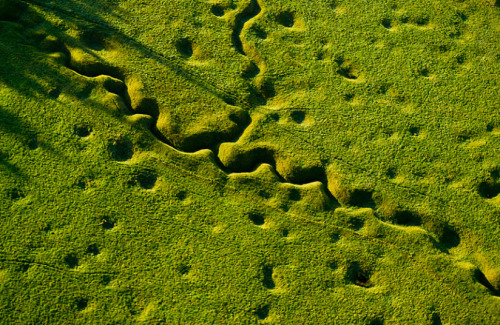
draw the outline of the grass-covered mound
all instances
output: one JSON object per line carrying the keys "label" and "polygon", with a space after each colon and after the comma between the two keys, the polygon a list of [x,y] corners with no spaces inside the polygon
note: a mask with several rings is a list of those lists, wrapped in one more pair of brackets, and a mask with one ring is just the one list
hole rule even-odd
{"label": "grass-covered mound", "polygon": [[164,1],[40,1],[0,0],[0,265],[0,323],[126,323],[419,324],[494,324],[500,321],[500,5],[493,0],[357,1],[178,0]]}

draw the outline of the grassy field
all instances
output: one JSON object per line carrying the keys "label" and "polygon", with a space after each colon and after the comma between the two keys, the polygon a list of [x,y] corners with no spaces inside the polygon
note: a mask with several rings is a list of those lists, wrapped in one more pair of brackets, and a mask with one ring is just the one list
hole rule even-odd
{"label": "grassy field", "polygon": [[500,323],[500,2],[496,0],[273,0],[57,0],[0,0],[0,313],[0,324],[496,324]]}

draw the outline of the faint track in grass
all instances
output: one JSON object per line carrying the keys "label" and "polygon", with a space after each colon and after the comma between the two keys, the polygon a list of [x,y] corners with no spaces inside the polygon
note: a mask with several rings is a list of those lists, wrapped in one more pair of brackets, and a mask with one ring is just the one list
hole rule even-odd
{"label": "faint track in grass", "polygon": [[[263,105],[256,105],[246,102],[242,102],[240,98],[215,85],[200,81],[200,76],[183,68],[181,63],[175,57],[167,57],[122,34],[122,38],[140,48],[143,52],[161,59],[163,63],[179,72],[180,76],[208,91],[218,97],[224,99],[231,99],[238,98],[237,103],[243,108],[247,109],[252,108],[252,109],[263,108]],[[312,220],[306,217],[295,215],[288,213],[283,214],[294,216],[306,222],[318,225],[340,229],[351,236],[376,242],[383,245],[405,250],[412,254],[410,250],[379,239],[363,235],[357,232],[347,228],[333,225],[320,221]],[[246,17],[242,17],[238,25],[241,29],[239,27],[235,30],[241,43],[241,54],[245,55],[241,38],[241,33],[246,23],[261,12],[260,6],[258,10],[249,10],[248,8],[243,11],[248,10],[254,14]],[[156,124],[158,119],[150,115],[154,121],[151,131],[156,138],[161,142],[173,147],[170,143],[167,142],[158,135]],[[358,167],[339,157],[335,157],[331,159],[341,162],[358,171],[367,172],[364,168]],[[411,191],[418,195],[435,198],[428,193],[421,192],[408,187],[400,186],[400,188]],[[51,10],[58,10],[49,6],[36,1],[22,1],[26,3],[33,3]],[[76,19],[88,22],[86,19],[59,9],[60,12],[73,17]],[[105,24],[96,22],[89,22],[109,30],[111,27]],[[228,169],[219,162],[216,161],[217,166],[227,174]],[[319,180],[323,185],[324,189],[328,192],[330,197],[334,197],[328,190],[324,180]],[[301,140],[306,142],[310,145],[321,149],[315,144],[299,136]],[[281,128],[292,135],[296,136],[295,132]],[[128,106],[129,113],[134,114],[132,108]],[[400,185],[387,182],[385,182],[394,186]],[[71,69],[77,73],[81,73],[68,66]],[[263,162],[257,162],[256,165],[260,165]],[[196,178],[200,176],[193,173]],[[238,49],[238,43],[234,46]],[[251,1],[256,4],[256,0]],[[96,77],[90,75],[86,77]],[[273,166],[275,171],[277,166]],[[120,81],[124,82],[123,77]],[[269,208],[278,211],[278,209]],[[244,132],[244,128],[240,135]],[[244,171],[249,172],[253,170]]]}
{"label": "faint track in grass", "polygon": [[78,276],[86,276],[111,275],[115,275],[120,272],[94,271],[90,272],[88,271],[74,271],[58,265],[45,262],[42,262],[26,258],[12,257],[8,257],[8,254],[4,253],[5,252],[0,252],[0,262],[10,263],[24,265],[36,265],[44,268],[49,269],[68,274]]}

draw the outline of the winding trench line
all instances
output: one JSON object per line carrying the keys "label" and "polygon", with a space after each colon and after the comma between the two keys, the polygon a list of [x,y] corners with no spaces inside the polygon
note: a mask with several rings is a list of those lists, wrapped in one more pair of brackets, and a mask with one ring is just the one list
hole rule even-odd
{"label": "winding trench line", "polygon": [[[319,172],[314,173],[318,175],[311,178],[306,176],[308,182],[299,183],[287,182],[283,176],[279,174],[276,168],[276,162],[262,161],[262,157],[255,160],[254,164],[247,170],[240,170],[236,172],[227,167],[218,159],[218,155],[214,153],[216,166],[223,172],[227,174],[247,173],[253,171],[255,167],[259,166],[264,163],[270,163],[273,167],[274,171],[280,178],[283,183],[287,183],[295,185],[300,185],[316,181],[322,183],[322,189],[329,199],[328,203],[332,206],[339,206],[338,202],[331,192],[328,190],[325,167],[321,165]],[[241,26],[241,30],[237,31],[238,38],[241,43],[242,50],[243,46],[240,36],[247,22],[262,11],[256,0],[252,0],[250,4],[242,12],[241,21],[236,25]],[[150,127],[150,131],[157,140],[181,152],[188,153],[173,146],[157,128],[158,117],[145,113],[151,117],[153,122]],[[125,90],[120,93],[112,92],[122,98],[130,115],[136,114],[132,108],[130,103],[127,99],[129,96],[125,85]],[[113,70],[119,73],[111,73],[115,78],[120,80],[124,83],[125,78],[119,69],[108,65],[103,65],[103,72]],[[66,49],[67,54],[69,54],[66,66],[74,72],[87,77],[96,77],[96,74],[87,74],[83,73],[71,65],[70,55],[69,50]],[[263,108],[263,105],[256,105],[247,102],[245,106],[253,108]],[[233,142],[237,142],[250,123],[243,128],[237,139]],[[315,222],[306,218],[300,218],[310,222]],[[271,153],[271,160],[274,160],[274,153]],[[244,12],[256,15],[243,15]],[[376,240],[376,241],[388,244],[390,244],[384,241]],[[336,228],[345,229],[342,227],[333,226]],[[219,142],[216,147],[223,143]],[[210,148],[206,148],[209,150],[213,152]],[[100,75],[107,75],[105,74],[97,74]]]}
{"label": "winding trench line", "polygon": [[207,82],[201,75],[187,68],[183,62],[174,56],[168,56],[155,50],[135,39],[125,34],[121,31],[104,22],[95,20],[88,17],[83,17],[73,12],[61,8],[56,5],[52,5],[38,0],[17,0],[27,5],[32,5],[37,6],[46,10],[51,10],[67,17],[70,17],[83,23],[100,27],[105,31],[133,46],[137,50],[145,55],[156,59],[171,69],[171,71],[200,88],[220,98],[225,102],[232,105],[236,103],[248,109],[248,105],[245,101],[241,100],[241,96],[221,86],[220,84]]}
{"label": "winding trench line", "polygon": [[[226,89],[222,89],[219,85],[200,81],[200,76],[192,71],[182,67],[180,62],[174,57],[167,56],[152,49],[132,38],[124,34],[117,29],[105,23],[94,20],[88,17],[82,17],[77,14],[47,3],[37,0],[19,0],[19,2],[29,5],[34,5],[48,10],[52,10],[58,13],[75,19],[85,23],[97,26],[120,37],[133,45],[142,52],[156,58],[169,67],[180,76],[202,89],[207,90],[217,97],[222,99],[226,102],[231,101],[238,104],[247,110],[254,107],[245,101],[240,101],[241,97],[231,92]],[[370,171],[364,168],[355,166],[346,161],[340,157],[334,157],[333,159],[345,164],[350,168],[369,174],[387,185],[409,191],[417,195],[434,199],[454,209],[448,202],[431,194],[416,190],[412,188],[393,183],[386,180],[375,175],[371,175]],[[241,26],[239,32],[237,27],[233,33],[233,41],[236,48],[238,41],[241,45],[241,49],[243,48],[240,36],[244,26],[249,20],[260,13],[260,7],[257,0],[252,0],[247,8],[251,7],[254,2],[254,9],[246,11],[250,13],[250,17],[245,20],[241,20],[236,27]],[[153,127],[152,132],[160,141],[173,147],[157,129]],[[291,131],[281,128],[286,132],[293,136],[301,138],[304,142],[309,143],[311,146],[318,147]],[[229,172],[226,167],[218,165],[222,170]],[[240,12],[240,18],[246,18]],[[273,76],[273,73],[267,73],[268,76]],[[281,73],[276,75],[281,77]],[[257,11],[255,6],[258,6]]]}
{"label": "winding trench line", "polygon": [[[241,39],[241,34],[247,22],[259,14],[262,10],[257,0],[251,0],[247,6],[237,15],[236,24],[233,34],[233,40],[237,51],[246,56],[247,56],[243,49],[243,43]],[[118,33],[127,41],[140,47],[142,51],[163,59],[172,67],[174,59],[167,57],[148,48],[104,23],[90,20],[90,22],[107,30]],[[36,5],[43,8],[56,11],[61,14],[67,15],[76,19],[89,22],[87,18],[80,17],[76,14],[67,11],[56,6],[48,5],[36,0],[21,0],[23,3]],[[187,152],[175,147],[158,129],[157,125],[158,117],[145,113],[153,118],[153,124],[150,129],[155,138],[161,142],[179,151],[187,153]],[[257,91],[258,98],[264,100],[258,104],[251,103],[244,101],[239,103],[241,107],[247,110],[265,105],[265,100],[265,96],[259,91]],[[317,181],[321,182],[324,186],[325,193],[333,203],[338,203],[337,201],[327,188],[324,167],[320,177]],[[200,86],[200,77],[189,71],[181,70],[180,75]],[[117,69],[112,67],[103,65],[103,74],[120,80],[124,83],[124,77],[119,73],[109,73],[110,69],[112,71]],[[260,161],[257,159],[250,170],[237,171],[241,173],[246,172],[251,172],[254,168],[264,163],[271,163],[277,175],[283,180],[286,179],[277,172],[275,163],[272,161]],[[96,77],[96,74],[85,73],[72,66],[69,62],[71,61],[69,50],[65,49],[68,59],[67,67],[77,73],[87,77]],[[126,94],[116,93],[126,104],[128,111],[133,115],[135,113],[126,97],[130,97]],[[237,173],[222,164],[219,159],[215,159],[216,163],[221,170],[227,174]],[[222,96],[216,96],[223,99],[228,98],[232,99],[238,97],[223,90]],[[242,129],[235,142],[237,142],[246,129]],[[174,65],[175,70],[179,71],[179,67]],[[311,179],[307,183],[316,181],[317,180]],[[290,183],[296,185],[303,185],[300,183]],[[206,85],[201,85],[202,88],[206,89]],[[215,147],[223,143],[219,142]],[[246,127],[252,123],[250,121]],[[233,106],[237,106],[235,102]],[[209,147],[205,149],[211,150]]]}
{"label": "winding trench line", "polygon": [[[294,182],[288,181],[277,171],[274,151],[262,157],[257,157],[249,169],[238,170],[236,171],[224,165],[220,160],[218,155],[210,148],[204,148],[212,151],[215,157],[214,162],[219,169],[226,174],[248,173],[252,171],[257,167],[264,163],[270,164],[282,182],[297,185],[301,185],[317,181],[322,184],[322,188],[329,200],[328,204],[335,206],[340,206],[339,202],[329,190],[327,184],[326,171],[323,165],[315,171],[312,178],[308,170],[304,171],[305,175],[298,175],[298,178],[308,180],[305,182]],[[233,33],[233,40],[236,50],[243,55],[248,56],[245,52],[241,35],[247,23],[253,18],[260,14],[262,10],[257,0],[251,0],[247,6],[236,16],[236,23]],[[98,75],[106,75],[121,80],[125,85],[125,79],[119,68],[108,66],[103,64],[103,69],[102,73],[92,74],[86,73],[71,65],[71,54],[66,47],[65,52],[68,57],[66,66],[74,72],[87,77],[95,77]],[[181,152],[188,153],[172,144],[159,130],[157,126],[158,117],[147,113],[141,112],[151,117],[153,122],[150,127],[150,131],[157,140]],[[28,1],[22,0],[23,2],[30,3],[71,16],[77,19],[83,19],[75,14],[56,7],[45,5],[36,0],[32,0]],[[129,114],[132,115],[138,114],[133,109],[128,98],[130,98],[126,88],[122,93],[116,91],[115,94],[121,97],[127,108]],[[172,60],[145,47],[126,36],[123,37],[128,41],[140,45],[143,51],[163,58],[171,64]],[[263,108],[265,103],[256,104],[251,102],[243,102],[240,108],[251,109]],[[250,121],[239,133],[233,142],[237,142],[251,123],[251,116]],[[199,85],[199,78],[195,78],[189,73],[180,75],[184,77],[189,76],[188,80],[194,82]],[[91,22],[109,30],[111,26],[98,22]],[[214,147],[216,148],[224,142],[218,142]],[[259,91],[258,97],[265,98]]]}
{"label": "winding trench line", "polygon": [[239,13],[235,17],[236,24],[233,31],[232,36],[233,45],[238,52],[243,55],[248,56],[246,52],[244,51],[243,42],[241,38],[241,34],[247,22],[258,15],[261,11],[261,8],[257,0],[251,0],[247,6]]}
{"label": "winding trench line", "polygon": [[[393,244],[382,240],[361,234],[360,234],[353,230],[345,227],[326,223],[322,221],[310,219],[306,217],[288,212],[286,213],[275,207],[269,206],[267,207],[279,214],[285,214],[294,217],[303,221],[303,222],[318,226],[332,228],[342,231],[344,235],[355,238],[368,240],[383,246],[402,249],[402,247],[396,246]],[[96,74],[89,73],[85,74],[69,64],[71,56],[68,50],[64,49],[68,58],[66,67],[75,73],[86,77],[109,76],[117,79],[123,81],[124,78],[122,72],[112,67],[106,67],[105,70],[111,74]],[[53,266],[47,263],[37,262],[31,260],[15,258],[0,258],[0,261],[9,262],[7,261],[23,264],[36,264],[44,266],[55,270],[68,271],[58,266]],[[211,183],[219,183],[226,186],[225,182],[221,182],[215,179],[207,178],[192,172],[170,161],[168,163],[183,172],[189,173],[194,177],[200,178]],[[164,137],[153,124],[151,127],[151,131],[156,138],[161,142],[175,149],[175,147],[162,138]],[[184,224],[181,226],[189,228],[193,231],[203,236],[209,236],[212,234],[203,232],[196,228],[187,226]],[[107,274],[104,272],[85,272],[85,274]],[[121,97],[125,104],[129,102],[123,98],[123,94],[116,94]],[[131,107],[127,106],[128,111],[133,115],[135,115]],[[221,163],[217,166],[223,170],[227,169]],[[164,220],[152,218],[149,219],[164,223]],[[232,190],[239,190],[234,187],[230,187]],[[117,274],[115,272],[107,273],[112,274]],[[200,192],[196,194],[203,196]],[[36,66],[31,67],[36,70]],[[282,181],[286,181],[281,177]],[[219,240],[215,236],[214,239]],[[71,274],[76,273],[72,271]],[[159,133],[160,137],[157,136]]]}
{"label": "winding trench line", "polygon": [[[340,230],[344,233],[347,232],[350,236],[368,240],[386,246],[393,248],[401,249],[411,255],[413,253],[406,248],[375,238],[369,236],[365,236],[347,228],[316,221],[310,219],[299,215],[294,215],[305,222],[328,227],[332,227]],[[327,204],[335,208],[340,206],[339,202],[329,190],[327,186],[326,172],[324,166],[321,166],[319,173],[320,175],[316,178],[311,179],[306,183],[317,182],[321,182],[323,192],[327,195],[328,200]],[[248,170],[236,172],[229,169],[218,159],[218,155],[213,154],[217,159],[214,160],[215,165],[223,172],[227,175],[233,174],[246,173],[253,171],[255,167],[259,166],[264,163],[269,163],[269,161],[262,161],[257,159],[252,167]],[[153,135],[158,141],[175,149],[181,152],[188,153],[179,149],[164,140],[165,138],[160,132],[157,127],[157,121],[158,117],[147,113],[152,119],[150,129]],[[125,104],[130,115],[136,115],[132,108],[130,103],[125,99],[128,95],[126,88],[122,93],[114,93],[119,96],[120,96]],[[299,183],[287,182],[283,176],[276,170],[276,163],[272,164],[273,170],[280,179],[282,183],[287,183],[296,185],[307,184],[305,183]],[[76,73],[86,76],[70,65],[71,60],[68,60],[67,67]],[[240,138],[248,126],[241,130]],[[124,78],[116,78],[121,80],[125,85]],[[361,207],[354,204],[351,205],[355,207]],[[208,148],[206,149],[209,150],[213,153],[212,149]],[[312,142],[311,145],[316,147]],[[379,218],[377,213],[374,214]],[[376,206],[372,208],[375,210]],[[159,133],[161,137],[158,136]]]}
{"label": "winding trench line", "polygon": [[[306,222],[317,225],[339,229],[353,237],[369,240],[376,243],[406,252],[409,256],[413,256],[413,252],[406,248],[380,239],[358,233],[350,229],[326,223],[323,221],[317,221],[298,215],[293,215]],[[243,43],[241,39],[241,33],[248,21],[260,13],[261,9],[256,0],[252,0],[250,5],[241,13],[241,19],[235,30],[238,36],[239,43],[235,43],[235,47],[240,48],[243,55],[246,55],[243,49]],[[46,263],[14,258],[4,258],[0,257],[0,261],[7,262],[25,264],[36,264],[51,269],[68,272],[71,274],[77,274],[77,272],[67,271],[57,266]],[[179,149],[175,148],[157,128],[158,116],[148,115],[151,116],[153,122],[150,130],[155,138],[159,141],[181,152],[186,152]],[[329,198],[332,203],[338,203],[334,196],[328,189],[324,166],[321,166],[321,172],[322,176],[317,179],[322,184],[322,188]],[[127,108],[130,115],[136,115],[127,99],[128,91],[125,86],[125,90],[121,93],[116,94],[121,97]],[[232,173],[217,158],[215,162],[219,169],[227,174]],[[119,272],[86,272],[81,275],[113,275]],[[263,108],[262,105],[255,105],[251,103],[243,103],[243,106],[253,108]],[[485,285],[495,295],[500,294],[486,281]],[[77,73],[86,76],[70,65],[69,60],[66,67]],[[276,165],[273,163],[274,172],[285,182],[284,177],[280,175],[276,169]],[[266,163],[257,159],[253,167]],[[248,126],[248,124],[241,132],[235,142],[237,142]],[[122,75],[120,79],[125,84],[125,79]],[[292,135],[295,132],[283,129]],[[242,173],[251,172],[252,170],[239,172]],[[429,196],[429,194],[419,193],[424,196]],[[243,13],[251,13],[255,15],[246,15]],[[311,146],[317,147],[314,143],[310,143]],[[95,75],[87,75],[87,77],[95,77]],[[252,8],[252,3],[258,6]],[[349,162],[341,161],[349,165]],[[299,183],[287,183],[299,185]],[[157,221],[161,222],[163,221],[157,218]],[[198,230],[195,230],[201,234],[204,234]],[[350,166],[359,169],[361,169],[355,166]],[[116,77],[118,74],[112,73]],[[306,139],[301,139],[305,141],[309,143]],[[107,66],[111,69],[114,67]],[[337,157],[336,160],[341,159]],[[188,80],[192,81],[189,77]]]}

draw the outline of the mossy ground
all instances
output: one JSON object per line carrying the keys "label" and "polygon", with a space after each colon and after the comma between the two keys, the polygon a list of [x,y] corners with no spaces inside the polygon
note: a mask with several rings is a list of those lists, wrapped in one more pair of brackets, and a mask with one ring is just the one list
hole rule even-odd
{"label": "mossy ground", "polygon": [[31,1],[0,0],[0,16],[0,256],[0,323],[94,323],[363,324],[497,324],[500,320],[500,5],[493,0],[435,1],[270,1],[266,0],[176,1]]}

